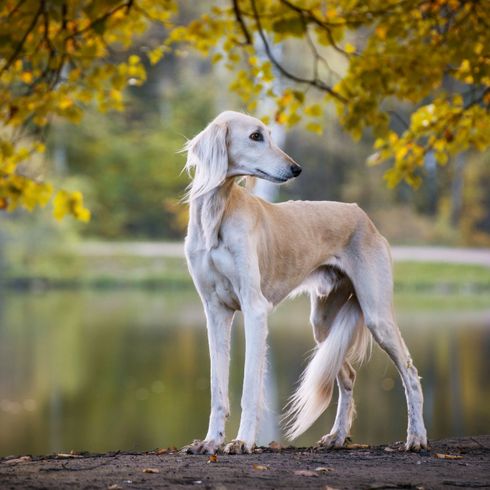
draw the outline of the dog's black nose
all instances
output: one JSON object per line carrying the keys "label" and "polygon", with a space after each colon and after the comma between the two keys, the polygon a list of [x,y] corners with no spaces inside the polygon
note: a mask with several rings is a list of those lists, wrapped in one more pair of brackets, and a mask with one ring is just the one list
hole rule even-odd
{"label": "dog's black nose", "polygon": [[291,168],[291,171],[294,177],[297,177],[302,171],[302,167],[298,166],[300,165],[296,165]]}

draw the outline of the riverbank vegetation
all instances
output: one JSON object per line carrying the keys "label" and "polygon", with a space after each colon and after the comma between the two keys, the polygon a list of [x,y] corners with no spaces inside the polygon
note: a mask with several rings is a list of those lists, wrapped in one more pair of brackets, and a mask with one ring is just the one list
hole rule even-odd
{"label": "riverbank vegetation", "polygon": [[[130,252],[116,248],[111,254],[110,243],[101,242],[100,252],[97,252],[97,243],[90,242],[90,253],[83,253],[83,243],[75,242],[58,248],[53,245],[43,249],[23,248],[12,244],[4,249],[1,285],[12,288],[25,289],[68,288],[194,288],[183,257],[155,254],[145,255],[131,252],[131,243],[126,246]],[[405,295],[414,293],[423,294],[428,292],[441,297],[489,295],[490,289],[490,268],[478,265],[434,263],[404,261],[395,264],[395,290]],[[175,248],[179,249],[180,244],[175,244]]]}

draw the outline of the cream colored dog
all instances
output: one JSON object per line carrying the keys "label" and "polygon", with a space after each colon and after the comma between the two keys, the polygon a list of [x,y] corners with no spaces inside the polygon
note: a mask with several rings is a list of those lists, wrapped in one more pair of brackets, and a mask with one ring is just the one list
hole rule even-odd
{"label": "cream colored dog", "polygon": [[271,204],[252,195],[234,181],[237,176],[253,176],[280,183],[299,175],[302,168],[272,142],[269,130],[260,120],[237,112],[228,111],[222,113],[186,145],[188,171],[194,170],[194,177],[189,189],[190,217],[185,247],[189,268],[205,309],[211,362],[211,411],[208,431],[204,440],[197,440],[183,449],[189,453],[213,453],[222,448],[225,440],[225,423],[229,413],[228,389],[231,327],[236,310],[243,311],[246,347],[241,421],[237,437],[223,448],[226,453],[250,453],[254,447],[259,415],[263,397],[268,313],[292,292],[305,290],[311,297],[311,321],[317,346],[315,353],[304,373],[299,387],[291,399],[288,411],[288,436],[294,438],[306,430],[328,406],[336,379],[339,390],[339,402],[335,421],[330,433],[322,437],[319,444],[328,447],[342,447],[350,430],[354,408],[352,395],[355,373],[351,363],[363,357],[371,334],[392,359],[399,371],[405,388],[408,410],[407,451],[428,447],[422,411],[423,397],[418,375],[394,318],[392,268],[389,247],[365,213],[356,204],[299,201]]}

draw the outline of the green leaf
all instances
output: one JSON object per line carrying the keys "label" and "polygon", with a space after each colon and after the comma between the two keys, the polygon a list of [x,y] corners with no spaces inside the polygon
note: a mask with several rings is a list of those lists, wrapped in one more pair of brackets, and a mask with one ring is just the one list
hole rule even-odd
{"label": "green leaf", "polygon": [[292,17],[283,19],[273,22],[272,27],[273,31],[280,34],[289,35],[297,37],[301,37],[305,32],[306,28],[302,20],[298,17]]}

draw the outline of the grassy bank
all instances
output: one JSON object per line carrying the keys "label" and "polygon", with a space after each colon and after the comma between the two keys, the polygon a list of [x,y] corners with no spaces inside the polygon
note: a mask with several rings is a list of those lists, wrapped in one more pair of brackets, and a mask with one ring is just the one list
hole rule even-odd
{"label": "grassy bank", "polygon": [[4,272],[3,279],[3,286],[18,288],[42,287],[49,288],[120,288],[131,287],[138,288],[191,287],[192,285],[185,261],[179,258],[155,257],[142,257],[131,255],[100,255],[83,256],[72,252],[54,252],[28,257],[17,257],[10,261]]}
{"label": "grassy bank", "polygon": [[[191,288],[192,283],[184,260],[178,257],[140,256],[119,253],[98,255],[81,255],[72,250],[68,249],[61,251],[46,251],[42,253],[26,254],[12,249],[4,259],[1,278],[3,286],[22,289],[39,288]],[[463,298],[467,296],[487,296],[490,289],[490,269],[482,266],[438,263],[398,262],[395,266],[395,290],[408,296],[413,293],[431,292],[432,296],[440,296],[442,301],[446,301],[450,297]]]}
{"label": "grassy bank", "polygon": [[395,264],[395,288],[400,291],[425,291],[429,290],[441,293],[464,293],[469,294],[482,293],[490,291],[490,268],[476,265],[421,262],[399,262]]}

